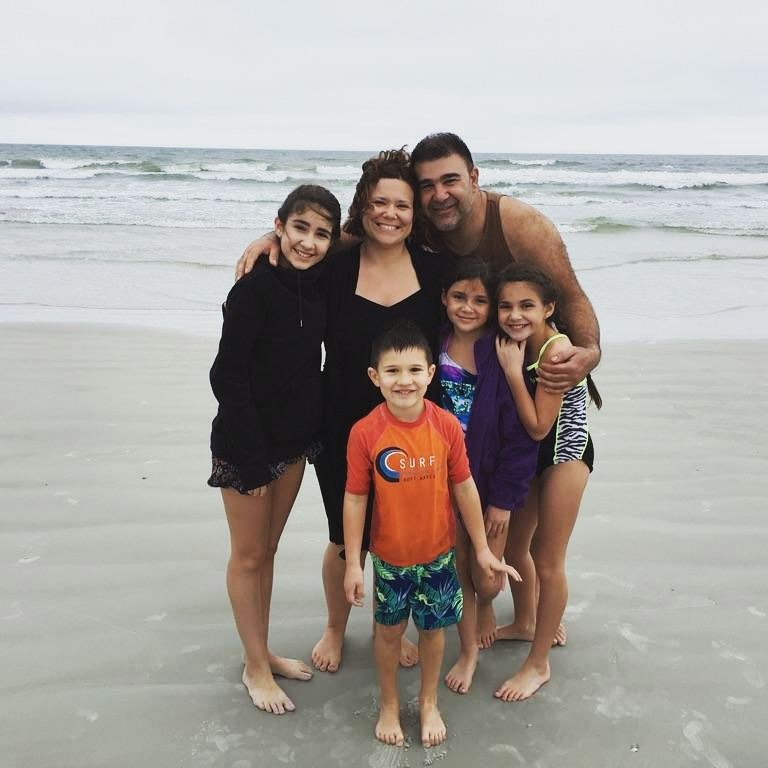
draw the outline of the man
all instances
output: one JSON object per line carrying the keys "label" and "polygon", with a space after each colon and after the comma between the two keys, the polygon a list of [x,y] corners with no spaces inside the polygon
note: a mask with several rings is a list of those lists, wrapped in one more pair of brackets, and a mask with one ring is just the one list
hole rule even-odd
{"label": "man", "polygon": [[429,221],[428,244],[437,252],[459,256],[476,256],[490,262],[496,270],[513,261],[527,263],[540,268],[551,276],[559,288],[559,307],[569,335],[575,345],[570,351],[561,353],[555,365],[541,366],[540,381],[548,390],[565,391],[577,383],[599,363],[600,355],[598,323],[591,305],[576,279],[563,242],[553,224],[540,212],[519,200],[480,189],[478,183],[479,172],[465,143],[452,132],[429,135],[418,143],[411,154],[411,161],[418,179],[422,209]]}

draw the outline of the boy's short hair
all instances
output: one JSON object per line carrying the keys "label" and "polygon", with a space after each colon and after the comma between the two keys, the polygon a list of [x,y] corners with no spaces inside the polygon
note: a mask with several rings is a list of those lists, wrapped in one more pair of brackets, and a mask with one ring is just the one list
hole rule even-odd
{"label": "boy's short hair", "polygon": [[376,369],[382,356],[389,351],[401,352],[408,349],[418,349],[424,352],[428,365],[433,365],[433,357],[431,348],[425,336],[418,326],[408,320],[398,320],[372,343],[370,366]]}

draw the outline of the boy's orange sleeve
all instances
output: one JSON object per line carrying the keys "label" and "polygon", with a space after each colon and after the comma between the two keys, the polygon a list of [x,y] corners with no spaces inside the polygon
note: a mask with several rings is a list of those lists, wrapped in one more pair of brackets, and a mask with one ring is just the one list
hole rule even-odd
{"label": "boy's orange sleeve", "polygon": [[351,494],[360,495],[367,495],[370,490],[372,465],[369,452],[367,448],[366,434],[362,424],[358,422],[351,430],[347,446],[347,476],[345,490]]}
{"label": "boy's orange sleeve", "polygon": [[462,482],[470,477],[470,467],[466,449],[464,434],[457,419],[450,414],[446,414],[451,416],[447,431],[447,436],[449,440],[448,471],[449,480],[453,485]]}

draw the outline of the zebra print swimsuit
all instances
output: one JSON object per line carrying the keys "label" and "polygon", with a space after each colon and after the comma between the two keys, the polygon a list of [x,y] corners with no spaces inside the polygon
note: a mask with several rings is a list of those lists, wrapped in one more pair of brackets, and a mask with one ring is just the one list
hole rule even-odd
{"label": "zebra print swimsuit", "polygon": [[[594,448],[588,428],[587,415],[588,395],[587,382],[585,378],[564,394],[558,415],[548,435],[540,442],[536,475],[540,476],[547,467],[569,461],[582,460],[592,472],[594,460]],[[536,373],[545,350],[550,343],[559,338],[567,338],[566,334],[558,333],[549,338],[542,346],[537,361],[525,368],[534,387],[537,380]]]}

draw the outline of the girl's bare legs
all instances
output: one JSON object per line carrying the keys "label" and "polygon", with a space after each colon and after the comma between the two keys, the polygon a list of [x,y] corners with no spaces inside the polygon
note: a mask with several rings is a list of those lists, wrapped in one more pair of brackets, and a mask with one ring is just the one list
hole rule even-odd
{"label": "girl's bare legs", "polygon": [[[470,549],[471,574],[477,598],[476,643],[482,648],[491,648],[496,638],[496,619],[493,607],[493,600],[503,588],[504,583],[502,573],[491,579],[481,571],[472,551]],[[487,536],[488,545],[494,555],[498,558],[503,558],[507,537],[508,527],[502,534]]]}
{"label": "girl's bare legs", "polygon": [[497,628],[496,639],[503,640],[518,640],[529,641],[533,639],[536,622],[537,593],[535,568],[530,549],[538,518],[539,492],[539,482],[535,477],[531,484],[529,492],[523,507],[512,512],[504,555],[505,561],[519,572],[522,578],[522,583],[509,579],[514,605],[514,621],[510,624]]}
{"label": "girl's bare legs", "polygon": [[385,743],[400,746],[404,745],[404,737],[400,722],[399,696],[397,686],[397,674],[399,663],[401,639],[408,622],[404,621],[395,626],[377,624],[374,634],[374,656],[380,687],[380,705],[379,718],[375,728],[376,738]]}
{"label": "girl's bare legs", "polygon": [[494,695],[506,701],[519,701],[528,698],[550,679],[549,651],[567,602],[568,590],[565,568],[566,551],[589,475],[589,470],[582,461],[570,461],[547,468],[540,479],[539,496],[539,521],[532,545],[532,552],[540,587],[534,637],[529,654],[519,671],[500,686]]}
{"label": "girl's bare legs", "polygon": [[296,709],[293,702],[274,681],[271,661],[278,667],[277,672],[286,671],[298,679],[308,679],[311,674],[306,666],[292,660],[285,660],[270,654],[268,647],[268,627],[274,559],[279,539],[296,496],[304,470],[304,462],[290,466],[284,475],[272,484],[265,495],[260,497],[243,495],[231,489],[221,489],[230,532],[231,552],[227,570],[227,586],[236,625],[245,652],[245,665],[243,680],[255,705],[264,711],[279,714]]}
{"label": "girl's bare legs", "polygon": [[458,578],[463,592],[463,615],[457,626],[460,645],[459,657],[445,676],[444,681],[448,688],[457,693],[465,695],[470,689],[477,663],[478,655],[475,587],[472,581],[470,559],[472,555],[471,543],[463,526],[457,521],[456,528],[456,566]]}
{"label": "girl's bare legs", "polygon": [[441,666],[443,658],[445,641],[443,629],[423,630],[419,629],[419,650],[421,665],[421,684],[419,699],[422,744],[426,747],[436,746],[444,742],[447,734],[447,730],[439,710],[437,700],[437,693]]}

